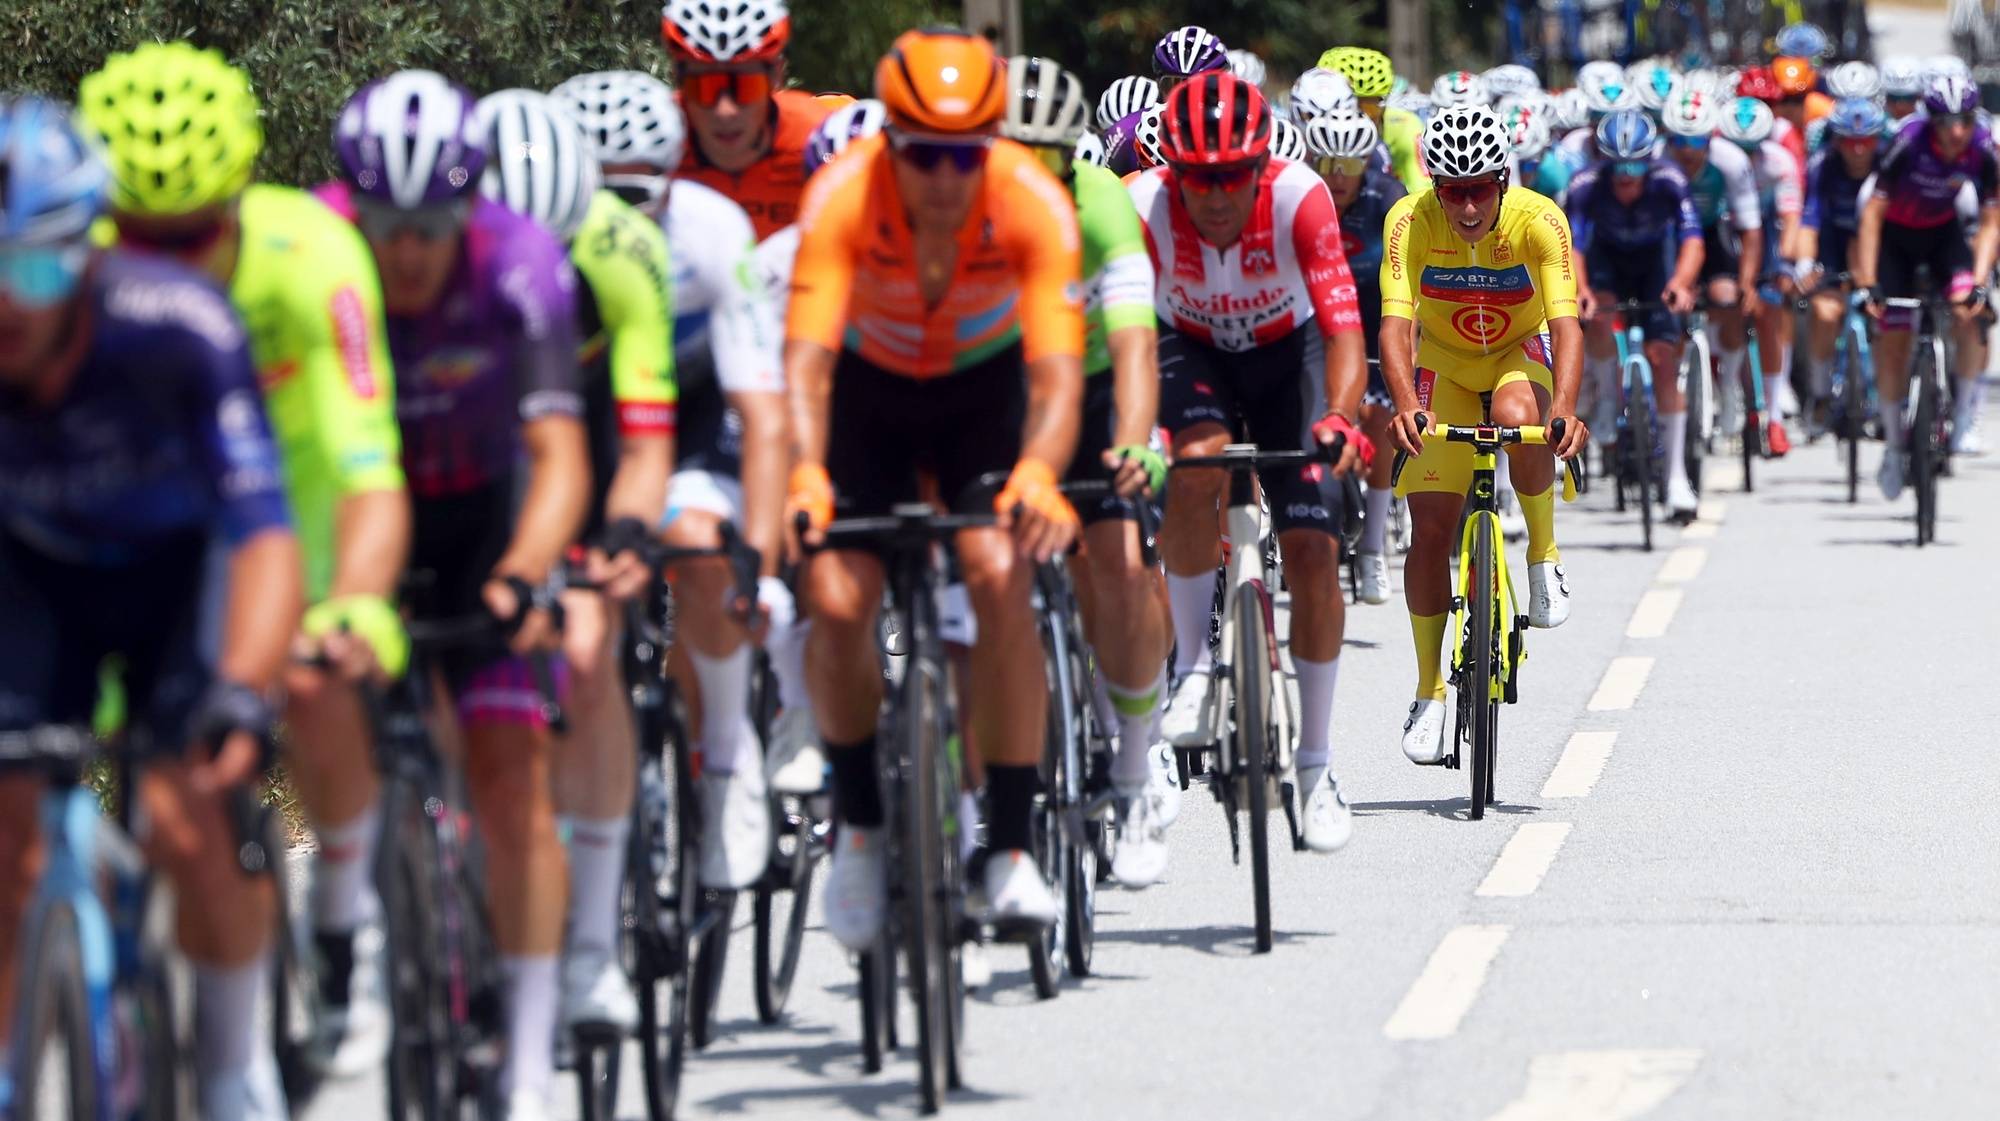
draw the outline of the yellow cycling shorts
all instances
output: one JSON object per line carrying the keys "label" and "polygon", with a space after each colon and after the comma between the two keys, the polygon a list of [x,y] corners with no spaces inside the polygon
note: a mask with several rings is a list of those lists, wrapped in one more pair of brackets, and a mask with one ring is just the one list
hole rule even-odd
{"label": "yellow cycling shorts", "polygon": [[[1523,380],[1541,388],[1550,399],[1554,395],[1549,344],[1545,334],[1529,335],[1521,346],[1497,354],[1468,358],[1419,344],[1415,386],[1420,406],[1436,422],[1452,425],[1477,425],[1486,419],[1480,395]],[[1405,467],[1397,487],[1397,494],[1428,493],[1466,494],[1471,484],[1474,454],[1470,445],[1427,437],[1422,454]]]}

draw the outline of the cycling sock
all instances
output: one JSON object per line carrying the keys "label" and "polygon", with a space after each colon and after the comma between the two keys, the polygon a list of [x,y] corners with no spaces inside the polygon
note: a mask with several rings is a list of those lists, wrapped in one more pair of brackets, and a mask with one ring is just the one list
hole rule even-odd
{"label": "cycling sock", "polygon": [[1690,485],[1687,475],[1685,457],[1683,451],[1687,426],[1687,414],[1683,411],[1676,413],[1658,413],[1662,428],[1661,445],[1667,465],[1669,486],[1675,483]]}
{"label": "cycling sock", "polygon": [[1331,751],[1331,723],[1339,665],[1338,658],[1323,662],[1316,662],[1294,655],[1293,662],[1299,693],[1299,736],[1295,767],[1301,770],[1329,765]]}
{"label": "cycling sock", "polygon": [[996,852],[1012,849],[1025,850],[1031,848],[1034,799],[1039,787],[1038,767],[1032,766],[1013,766],[988,763],[986,767],[986,784],[988,809],[987,830],[987,849]]}
{"label": "cycling sock", "polygon": [[1735,400],[1739,401],[1744,398],[1744,387],[1743,376],[1748,356],[1747,348],[1719,351],[1716,360],[1716,375],[1723,401]]}
{"label": "cycling sock", "polygon": [[1111,727],[1116,719],[1116,712],[1110,695],[1108,678],[1101,672],[1092,676],[1092,704],[1101,727]]}
{"label": "cycling sock", "polygon": [[234,966],[216,966],[197,963],[193,965],[196,1007],[196,1059],[198,1072],[204,1076],[248,1070],[262,1036],[258,1004],[267,984],[268,955],[260,951],[250,963]]}
{"label": "cycling sock", "polygon": [[810,621],[801,621],[782,628],[773,627],[764,644],[777,682],[780,707],[784,709],[810,710],[810,700],[804,664],[805,649],[810,631]]}
{"label": "cycling sock", "polygon": [[1527,555],[1529,563],[1560,562],[1560,552],[1556,545],[1553,532],[1554,506],[1554,486],[1535,494],[1517,491],[1516,496],[1518,506],[1527,526]]}
{"label": "cycling sock", "polygon": [[570,867],[569,942],[572,948],[603,953],[614,950],[620,911],[619,899],[630,819],[622,815],[608,819],[570,818],[568,853]]}
{"label": "cycling sock", "polygon": [[747,644],[720,658],[714,658],[689,650],[690,658],[699,683],[703,711],[702,728],[699,738],[703,773],[735,774],[744,755],[754,748],[755,736],[748,717],[748,692],[753,654]]}
{"label": "cycling sock", "polygon": [[526,1092],[545,1096],[553,1077],[553,1051],[557,998],[557,959],[553,954],[528,956],[502,955],[500,963],[505,981],[505,993],[507,1013],[506,1052],[501,1081],[502,1093]]}
{"label": "cycling sock", "polygon": [[1193,576],[1179,576],[1169,572],[1167,576],[1171,615],[1177,646],[1175,657],[1175,677],[1184,678],[1194,673],[1207,673],[1212,667],[1209,632],[1215,589],[1215,577],[1212,571]]}
{"label": "cycling sock", "polygon": [[838,821],[861,828],[876,828],[884,823],[884,811],[881,803],[875,737],[871,735],[853,744],[843,745],[828,741],[825,745],[832,772],[832,782]]}
{"label": "cycling sock", "polygon": [[321,932],[346,933],[375,918],[379,910],[379,900],[373,886],[374,855],[380,817],[380,800],[371,800],[361,813],[347,823],[317,829],[319,848],[314,864],[311,903],[314,925]]}
{"label": "cycling sock", "polygon": [[1376,488],[1371,486],[1365,492],[1366,509],[1359,552],[1386,554],[1386,532],[1393,492],[1391,488]]}
{"label": "cycling sock", "polygon": [[1445,684],[1441,671],[1442,656],[1441,645],[1446,627],[1447,613],[1427,616],[1410,615],[1418,669],[1416,699],[1432,699],[1442,701],[1445,696]]}
{"label": "cycling sock", "polygon": [[1163,663],[1153,681],[1143,689],[1131,690],[1109,682],[1103,675],[1099,676],[1111,698],[1115,710],[1119,744],[1111,769],[1111,777],[1115,786],[1129,790],[1142,785],[1149,779],[1153,728],[1165,685],[1165,667]]}
{"label": "cycling sock", "polygon": [[1619,365],[1615,354],[1602,357],[1586,356],[1584,363],[1586,375],[1596,391],[1596,413],[1603,415],[1615,414],[1621,404],[1621,390],[1619,384]]}
{"label": "cycling sock", "polygon": [[1956,398],[1954,408],[1953,424],[1955,432],[1964,432],[1971,426],[1976,415],[1979,379],[1976,375],[1972,377],[1955,377]]}
{"label": "cycling sock", "polygon": [[1903,409],[1906,402],[1899,400],[1892,400],[1882,396],[1878,401],[1878,410],[1883,430],[1885,445],[1892,450],[1902,450],[1905,442]]}
{"label": "cycling sock", "polygon": [[961,790],[959,798],[960,828],[959,833],[959,855],[962,862],[969,862],[977,849],[983,816],[978,795],[973,790]]}

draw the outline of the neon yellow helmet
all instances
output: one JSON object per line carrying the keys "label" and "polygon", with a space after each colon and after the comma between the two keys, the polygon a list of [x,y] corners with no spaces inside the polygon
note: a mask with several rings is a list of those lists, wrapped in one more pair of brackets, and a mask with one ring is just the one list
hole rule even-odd
{"label": "neon yellow helmet", "polygon": [[162,216],[185,214],[233,197],[247,185],[264,140],[258,105],[246,72],[228,63],[218,51],[180,43],[153,43],[110,56],[102,69],[84,78],[79,89],[79,111],[103,140],[114,179],[113,207],[129,213]]}
{"label": "neon yellow helmet", "polygon": [[1337,47],[1324,52],[1317,61],[1319,67],[1344,73],[1358,98],[1382,98],[1390,94],[1394,76],[1393,64],[1387,55],[1372,49],[1356,47]]}

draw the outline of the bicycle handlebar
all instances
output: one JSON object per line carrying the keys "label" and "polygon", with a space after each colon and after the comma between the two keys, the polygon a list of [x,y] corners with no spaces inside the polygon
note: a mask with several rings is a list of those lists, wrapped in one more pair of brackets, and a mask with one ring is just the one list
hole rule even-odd
{"label": "bicycle handlebar", "polygon": [[[1550,426],[1505,426],[1486,424],[1473,426],[1434,424],[1427,414],[1419,412],[1414,416],[1419,431],[1434,430],[1435,434],[1449,442],[1472,444],[1476,450],[1498,451],[1510,445],[1554,445],[1562,441],[1566,424],[1565,418],[1556,418]],[[1572,501],[1576,496],[1587,492],[1587,480],[1573,457],[1563,460],[1567,475],[1566,501]],[[1391,486],[1396,486],[1410,458],[1407,452],[1398,450],[1392,467]]]}
{"label": "bicycle handlebar", "polygon": [[1330,465],[1337,462],[1345,446],[1345,434],[1336,434],[1333,443],[1304,450],[1264,451],[1251,444],[1226,445],[1222,452],[1215,455],[1176,458],[1169,466],[1170,470],[1201,468],[1249,471],[1290,464],[1319,463]]}

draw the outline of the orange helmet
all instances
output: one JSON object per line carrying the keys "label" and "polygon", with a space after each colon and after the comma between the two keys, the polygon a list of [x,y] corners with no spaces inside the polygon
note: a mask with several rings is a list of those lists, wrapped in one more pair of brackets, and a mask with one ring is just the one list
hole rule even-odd
{"label": "orange helmet", "polygon": [[1770,69],[1781,92],[1786,96],[1796,96],[1806,94],[1816,88],[1818,75],[1812,64],[1803,58],[1782,56],[1774,58]]}
{"label": "orange helmet", "polygon": [[987,39],[953,27],[908,31],[898,38],[877,66],[874,95],[885,104],[891,122],[899,127],[922,132],[956,133],[977,131],[996,122],[1004,112],[1008,93],[1003,64]]}

